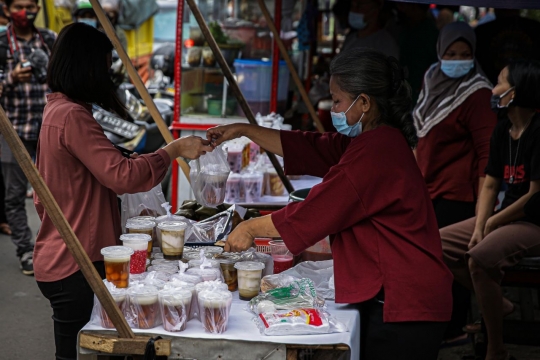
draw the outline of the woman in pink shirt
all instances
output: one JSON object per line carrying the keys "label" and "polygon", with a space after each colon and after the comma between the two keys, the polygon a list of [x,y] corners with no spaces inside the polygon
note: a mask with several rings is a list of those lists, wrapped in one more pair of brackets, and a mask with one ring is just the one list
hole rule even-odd
{"label": "woman in pink shirt", "polygon": [[[61,31],[53,50],[48,69],[48,84],[53,93],[48,95],[38,144],[36,165],[82,245],[101,276],[105,278],[103,258],[99,251],[104,247],[116,245],[121,234],[120,217],[117,201],[117,194],[144,192],[150,190],[162,181],[172,160],[180,156],[193,159],[212,149],[207,141],[197,137],[186,137],[175,141],[154,153],[126,158],[108,140],[101,127],[93,118],[91,106],[96,104],[121,116],[125,114],[125,110],[117,98],[108,71],[111,65],[111,53],[113,46],[105,34],[87,25],[78,23],[66,27]],[[57,359],[76,359],[76,343],[78,331],[89,321],[93,303],[93,293],[37,196],[34,202],[42,223],[37,237],[34,252],[34,263],[35,277],[42,293],[50,301],[53,313]]]}

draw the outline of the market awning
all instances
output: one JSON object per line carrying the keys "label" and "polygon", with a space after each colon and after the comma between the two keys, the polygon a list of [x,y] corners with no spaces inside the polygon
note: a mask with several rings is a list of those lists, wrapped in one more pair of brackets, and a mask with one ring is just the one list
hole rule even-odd
{"label": "market awning", "polygon": [[389,0],[396,2],[410,2],[428,4],[446,5],[463,6],[486,7],[492,8],[523,9],[540,9],[540,1],[534,0],[413,0]]}

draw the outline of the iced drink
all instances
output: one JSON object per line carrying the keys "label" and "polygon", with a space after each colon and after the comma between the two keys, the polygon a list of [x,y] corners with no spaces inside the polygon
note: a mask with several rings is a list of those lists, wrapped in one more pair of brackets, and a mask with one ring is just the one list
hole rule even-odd
{"label": "iced drink", "polygon": [[159,224],[158,227],[161,232],[162,249],[165,259],[170,260],[181,260],[183,254],[185,235],[185,231],[188,225],[184,222],[176,222],[164,222]]}
{"label": "iced drink", "polygon": [[262,263],[253,261],[245,261],[243,262],[238,262],[234,265],[238,272],[238,285],[239,295],[240,299],[245,300],[250,300],[259,294],[262,275],[262,271],[266,266]]}
{"label": "iced drink", "polygon": [[271,252],[274,263],[274,274],[278,274],[292,267],[294,260],[292,253],[288,249],[283,241],[284,240],[276,240],[268,242],[271,248]]}
{"label": "iced drink", "polygon": [[131,248],[135,252],[131,255],[130,266],[130,274],[139,274],[143,273],[146,269],[147,252],[148,244],[152,239],[149,235],[145,234],[140,234],[134,233],[132,234],[125,234],[120,236],[120,240],[121,240],[124,246]]}
{"label": "iced drink", "polygon": [[229,165],[230,168],[232,172],[239,173],[242,169],[243,161],[243,153],[242,149],[228,149],[227,153],[227,157]]}
{"label": "iced drink", "polygon": [[219,290],[217,291],[207,290],[198,294],[198,300],[200,319],[206,332],[213,333],[221,333],[225,332],[227,327],[232,300],[232,294],[226,290]]}
{"label": "iced drink", "polygon": [[118,288],[127,288],[129,283],[130,261],[131,255],[135,252],[131,248],[123,246],[112,246],[101,249],[101,253],[104,257],[104,262],[107,281],[111,282]]}
{"label": "iced drink", "polygon": [[[139,233],[146,234],[152,237],[154,236],[155,222],[151,220],[138,220],[133,218],[128,220],[126,224],[126,229],[129,234],[135,233]],[[150,259],[152,254],[153,246],[153,241],[147,242],[147,258]]]}
{"label": "iced drink", "polygon": [[155,286],[145,285],[143,286],[137,286],[129,289],[128,292],[130,307],[130,311],[133,318],[133,327],[141,329],[151,329],[161,324],[161,313],[158,298],[158,290]]}
{"label": "iced drink", "polygon": [[261,173],[254,173],[250,174],[243,174],[243,180],[245,195],[245,203],[254,203],[259,202],[262,194],[262,190],[264,175]]}
{"label": "iced drink", "polygon": [[220,255],[215,258],[219,263],[223,274],[224,281],[228,286],[228,291],[236,291],[238,288],[238,273],[235,265],[241,258],[237,255]]}
{"label": "iced drink", "polygon": [[[120,310],[123,313],[126,296],[126,289],[115,288],[111,289],[112,288],[107,287],[111,295],[117,306]],[[100,314],[101,326],[104,328],[116,328],[107,314],[103,306],[100,303]],[[106,282],[106,280],[103,281]]]}
{"label": "iced drink", "polygon": [[189,290],[180,288],[176,288],[172,289],[161,290],[158,295],[161,310],[163,326],[166,331],[175,332],[184,331],[188,322],[191,306],[193,293]]}
{"label": "iced drink", "polygon": [[[159,224],[163,222],[186,222],[187,219],[185,217],[171,214],[172,215],[164,215],[156,218],[155,223]],[[161,230],[156,225],[155,232],[156,236],[155,238],[156,242],[154,243],[155,247],[159,247],[161,249],[162,245],[161,234]]]}
{"label": "iced drink", "polygon": [[242,179],[241,175],[235,173],[231,173],[227,181],[226,190],[225,202],[232,204],[242,201],[240,199],[240,191],[241,179]]}
{"label": "iced drink", "polygon": [[227,179],[228,179],[229,173],[200,173],[197,186],[199,186],[201,199],[204,203],[202,205],[213,207],[223,204],[225,199]]}

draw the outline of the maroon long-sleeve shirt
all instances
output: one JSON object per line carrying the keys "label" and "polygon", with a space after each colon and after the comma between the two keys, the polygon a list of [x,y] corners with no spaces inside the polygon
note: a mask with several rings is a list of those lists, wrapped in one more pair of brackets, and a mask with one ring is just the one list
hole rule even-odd
{"label": "maroon long-sleeve shirt", "polygon": [[451,316],[452,297],[451,292],[452,275],[443,262],[440,236],[431,201],[423,179],[412,152],[399,130],[384,126],[364,133],[353,139],[339,134],[324,133],[280,132],[287,174],[307,174],[324,177],[322,183],[313,188],[304,202],[291,203],[283,209],[272,214],[272,220],[289,249],[296,255],[329,235],[333,235],[332,247],[336,290],[336,301],[342,303],[357,303],[373,298],[383,287],[385,292],[384,321],[389,322],[418,321],[448,321]]}
{"label": "maroon long-sleeve shirt", "polygon": [[[118,244],[121,233],[120,218],[116,194],[133,193],[147,191],[157,185],[164,177],[171,161],[169,155],[163,150],[134,159],[124,158],[119,151],[114,148],[103,132],[102,127],[93,119],[90,105],[73,101],[61,93],[54,93],[47,96],[48,103],[44,109],[43,123],[38,143],[36,165],[39,171],[88,255],[91,261],[103,261],[100,250],[104,247]],[[36,281],[47,282],[60,280],[80,270],[36,195],[34,200],[37,212],[42,222],[36,241],[34,252],[34,268]]]}

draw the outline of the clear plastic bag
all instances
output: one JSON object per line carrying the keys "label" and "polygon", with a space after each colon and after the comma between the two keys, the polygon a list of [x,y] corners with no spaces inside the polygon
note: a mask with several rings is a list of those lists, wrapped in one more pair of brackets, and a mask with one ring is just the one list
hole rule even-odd
{"label": "clear plastic bag", "polygon": [[161,312],[158,299],[158,294],[159,290],[154,286],[142,284],[136,284],[127,290],[127,307],[125,311],[126,319],[130,327],[138,329],[150,329],[162,324]]}
{"label": "clear plastic bag", "polygon": [[193,294],[192,291],[185,289],[173,287],[168,285],[158,293],[158,297],[160,308],[163,326],[166,331],[173,332],[185,331],[191,309],[192,299]]}
{"label": "clear plastic bag", "polygon": [[171,280],[168,286],[179,288],[186,290],[192,291],[192,299],[190,308],[189,319],[190,320],[197,318],[198,320],[198,307],[197,294],[195,284],[181,280],[176,278]]}
{"label": "clear plastic bag", "polygon": [[[91,316],[90,323],[96,326],[100,326],[107,329],[111,329],[115,328],[114,325],[99,301],[96,295],[94,295],[94,304]],[[126,306],[126,288],[116,288],[114,284],[111,283],[104,279],[104,284],[109,291],[119,309],[123,314]]]}
{"label": "clear plastic bag", "polygon": [[232,294],[227,290],[208,290],[198,293],[198,302],[200,318],[202,324],[206,332],[219,334],[225,332],[227,327],[232,301]]}
{"label": "clear plastic bag", "polygon": [[279,274],[269,275],[262,278],[261,283],[261,291],[264,293],[274,289],[288,286],[295,281],[300,279],[286,274],[281,273]]}
{"label": "clear plastic bag", "polygon": [[217,147],[213,151],[202,156],[193,162],[191,166],[190,176],[191,184],[197,202],[206,207],[216,207],[224,202],[226,191],[226,185],[230,170],[226,155],[222,147]]}
{"label": "clear plastic bag", "polygon": [[161,184],[159,184],[149,191],[140,193],[119,195],[121,202],[121,220],[123,229],[125,233],[125,226],[128,219],[137,216],[149,216],[156,217],[167,214],[166,213],[165,209],[160,205],[166,202],[162,189]]}
{"label": "clear plastic bag", "polygon": [[299,309],[260,313],[254,320],[263,335],[274,336],[301,335],[309,335],[335,333],[344,332],[348,331],[347,327],[324,310],[315,308],[299,308]]}
{"label": "clear plastic bag", "polygon": [[325,261],[319,261],[315,262],[311,261],[303,262],[290,269],[287,270],[281,273],[298,278],[309,278],[314,282],[317,294],[325,299],[335,299],[335,289],[330,287],[330,280],[334,273],[333,260],[327,260]]}
{"label": "clear plastic bag", "polygon": [[253,313],[258,314],[265,312],[280,310],[291,310],[301,308],[310,308],[323,306],[324,302],[318,302],[317,295],[313,282],[309,279],[303,279],[293,281],[289,286],[277,288],[261,294],[250,300],[249,304],[249,308]]}

